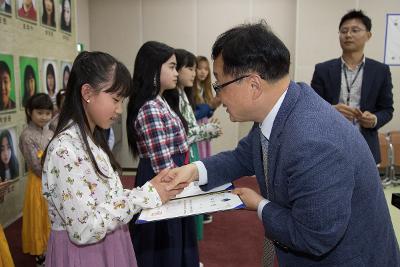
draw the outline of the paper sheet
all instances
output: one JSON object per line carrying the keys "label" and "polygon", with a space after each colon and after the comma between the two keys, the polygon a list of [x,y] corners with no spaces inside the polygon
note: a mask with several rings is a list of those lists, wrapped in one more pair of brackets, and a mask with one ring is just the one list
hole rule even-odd
{"label": "paper sheet", "polygon": [[244,208],[245,207],[240,198],[236,195],[231,193],[230,189],[233,188],[233,184],[227,184],[206,192],[202,191],[197,185],[190,185],[174,199],[168,202],[162,206],[157,208],[143,210],[136,222],[136,224],[140,224],[155,221],[201,214],[227,210]]}

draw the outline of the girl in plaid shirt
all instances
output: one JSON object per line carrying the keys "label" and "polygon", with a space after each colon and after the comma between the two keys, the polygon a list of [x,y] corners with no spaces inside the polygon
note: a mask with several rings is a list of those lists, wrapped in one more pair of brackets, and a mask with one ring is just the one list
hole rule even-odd
{"label": "girl in plaid shirt", "polygon": [[[128,105],[127,130],[128,141],[132,154],[139,157],[139,163],[135,182],[136,186],[140,186],[149,180],[162,170],[166,168],[172,168],[183,165],[188,149],[186,138],[187,123],[179,111],[179,97],[175,89],[178,77],[176,69],[176,59],[173,48],[158,42],[151,41],[145,43],[140,49],[136,57],[133,78],[133,92],[130,97]],[[138,262],[138,266],[155,267],[193,267],[199,265],[199,259],[194,218],[188,217],[137,225],[131,222],[131,232]],[[168,103],[162,94],[167,95]]]}

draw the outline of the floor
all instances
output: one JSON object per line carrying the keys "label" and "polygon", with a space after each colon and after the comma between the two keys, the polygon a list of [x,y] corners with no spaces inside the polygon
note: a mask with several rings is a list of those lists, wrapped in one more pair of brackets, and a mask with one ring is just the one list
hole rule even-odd
{"label": "floor", "polygon": [[[256,267],[260,266],[260,261],[262,253],[263,228],[255,213],[244,210],[236,211],[219,212],[213,214],[213,222],[205,225],[204,232],[204,240],[200,241],[199,245],[200,249],[200,258],[205,267],[218,267],[222,266],[226,267],[237,266]],[[22,253],[20,229],[21,229],[21,219],[5,229],[5,233],[15,262],[16,267],[31,267],[35,266],[33,257]],[[391,204],[392,193],[400,193],[400,186],[395,187],[389,187],[384,190],[387,199],[390,212],[397,239],[400,240],[400,209],[398,209]],[[256,189],[257,187],[255,179],[251,177],[247,177],[237,181],[236,186],[244,186]],[[131,184],[133,179],[123,181],[125,184]]]}

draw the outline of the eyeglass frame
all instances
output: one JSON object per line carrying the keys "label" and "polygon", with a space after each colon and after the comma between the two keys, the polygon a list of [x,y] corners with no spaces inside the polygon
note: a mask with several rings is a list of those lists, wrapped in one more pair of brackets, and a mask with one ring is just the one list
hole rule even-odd
{"label": "eyeglass frame", "polygon": [[250,76],[250,74],[246,74],[248,75],[244,75],[227,82],[220,85],[219,86],[217,82],[212,83],[212,86],[214,90],[216,93],[217,94],[225,87],[233,83]]}
{"label": "eyeglass frame", "polygon": [[347,30],[345,32],[344,29],[339,29],[339,32],[337,32],[341,35],[346,35],[350,32],[351,35],[356,35],[361,32],[364,31],[368,32],[368,30],[367,29],[359,28],[358,27],[356,28],[345,29]]}

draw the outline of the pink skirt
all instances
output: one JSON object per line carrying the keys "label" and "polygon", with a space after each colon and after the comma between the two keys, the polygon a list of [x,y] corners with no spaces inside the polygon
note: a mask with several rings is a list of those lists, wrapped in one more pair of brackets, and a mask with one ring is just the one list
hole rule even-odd
{"label": "pink skirt", "polygon": [[123,225],[111,233],[107,234],[104,239],[97,243],[89,245],[76,245],[70,241],[67,231],[59,231],[51,230],[46,256],[45,267],[86,267],[90,266],[101,267],[137,267],[137,264],[135,254],[127,225]]}
{"label": "pink skirt", "polygon": [[[204,159],[210,156],[211,156],[211,144],[210,140],[206,140],[198,142],[197,143],[198,146],[200,159]],[[208,123],[208,118],[206,117],[197,121],[198,124],[201,125]]]}

